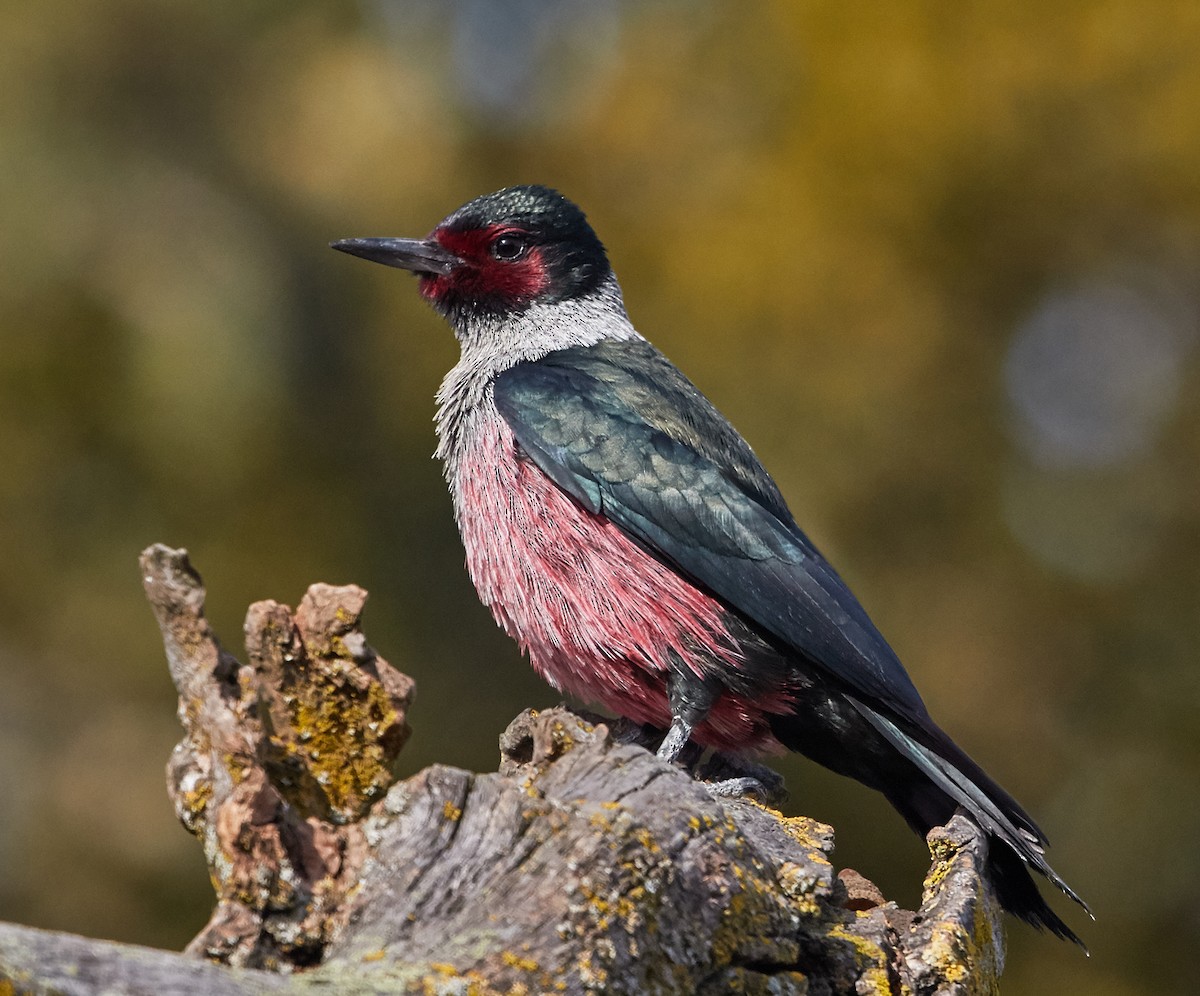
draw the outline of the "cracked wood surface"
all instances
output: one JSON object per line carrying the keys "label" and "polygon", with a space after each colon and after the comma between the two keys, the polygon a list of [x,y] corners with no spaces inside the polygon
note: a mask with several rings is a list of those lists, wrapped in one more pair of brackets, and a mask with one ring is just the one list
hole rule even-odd
{"label": "cracked wood surface", "polygon": [[919,912],[901,911],[856,872],[833,873],[831,828],[804,817],[787,817],[748,799],[716,799],[685,771],[662,762],[609,724],[562,708],[521,714],[501,737],[501,767],[485,775],[438,765],[394,784],[395,759],[406,738],[413,684],[370,650],[358,626],[366,594],[360,588],[313,585],[295,613],[274,601],[252,605],[247,618],[248,665],[223,651],[203,616],[204,588],[183,552],[156,545],[142,554],[143,579],[163,634],[186,734],[168,764],[169,789],[182,823],[201,840],[218,894],[214,916],[182,955],[0,924],[0,993],[257,993],[313,988],[336,993],[495,994],[581,993],[968,994],[996,992],[1004,952],[998,906],[981,876],[987,844],[961,816],[929,835],[933,860]]}

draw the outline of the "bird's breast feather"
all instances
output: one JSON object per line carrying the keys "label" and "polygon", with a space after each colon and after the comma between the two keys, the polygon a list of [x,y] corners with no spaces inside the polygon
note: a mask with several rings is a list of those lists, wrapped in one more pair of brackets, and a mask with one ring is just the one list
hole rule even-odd
{"label": "bird's breast feather", "polygon": [[543,472],[589,511],[607,517],[641,545],[852,688],[914,719],[925,715],[923,703],[897,658],[846,585],[796,526],[771,480],[733,428],[672,365],[628,353],[628,349],[573,348],[518,365],[498,376],[494,389],[495,404],[521,447]]}

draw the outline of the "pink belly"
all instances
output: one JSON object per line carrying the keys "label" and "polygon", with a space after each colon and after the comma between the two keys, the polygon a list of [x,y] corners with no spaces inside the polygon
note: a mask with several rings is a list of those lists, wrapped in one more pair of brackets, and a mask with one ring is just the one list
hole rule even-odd
{"label": "pink belly", "polygon": [[[723,607],[638,547],[607,519],[588,512],[566,495],[530,461],[517,457],[510,429],[498,418],[498,431],[481,434],[460,461],[456,484],[456,506],[470,574],[482,601],[488,605],[500,626],[522,646],[537,671],[555,687],[638,722],[666,728],[671,720],[665,688],[673,650],[699,674],[744,666],[743,652],[725,627]],[[787,712],[788,696],[780,694],[754,704],[726,692],[693,738],[703,744],[732,752],[780,749],[768,729],[765,711]]]}

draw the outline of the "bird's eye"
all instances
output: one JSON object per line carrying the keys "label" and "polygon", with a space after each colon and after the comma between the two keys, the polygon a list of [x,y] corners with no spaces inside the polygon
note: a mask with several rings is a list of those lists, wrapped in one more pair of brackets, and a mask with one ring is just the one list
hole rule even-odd
{"label": "bird's eye", "polygon": [[500,236],[491,243],[490,251],[494,258],[504,261],[514,261],[524,255],[527,249],[527,243],[522,237],[510,234]]}

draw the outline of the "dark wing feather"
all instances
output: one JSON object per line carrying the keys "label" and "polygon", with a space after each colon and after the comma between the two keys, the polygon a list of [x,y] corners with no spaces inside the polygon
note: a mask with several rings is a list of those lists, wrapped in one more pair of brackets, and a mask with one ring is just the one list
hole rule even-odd
{"label": "dark wing feather", "polygon": [[645,341],[611,341],[592,346],[566,349],[507,370],[496,379],[494,400],[523,450],[555,482],[589,510],[607,517],[635,540],[855,692],[923,728],[929,721],[924,705],[898,659],[839,576],[797,527],[778,489],[741,436],[674,366]]}

